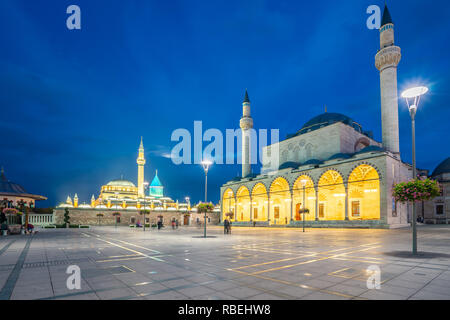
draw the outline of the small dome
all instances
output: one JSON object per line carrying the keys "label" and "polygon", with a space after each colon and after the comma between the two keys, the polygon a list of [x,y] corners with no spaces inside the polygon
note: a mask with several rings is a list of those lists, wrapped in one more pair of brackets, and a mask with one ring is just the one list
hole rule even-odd
{"label": "small dome", "polygon": [[323,162],[317,159],[313,159],[309,160],[302,164],[305,165],[318,165],[323,163]]}
{"label": "small dome", "polygon": [[304,134],[305,133],[319,129],[323,127],[328,126],[340,122],[348,125],[353,127],[357,131],[363,133],[361,125],[354,121],[349,117],[345,115],[338,113],[324,113],[320,115],[313,118],[309,121],[298,131],[296,135]]}
{"label": "small dome", "polygon": [[279,170],[287,169],[292,168],[290,169],[295,169],[299,167],[300,165],[299,163],[293,162],[287,162],[283,163],[283,164],[279,166]]}
{"label": "small dome", "polygon": [[436,176],[441,174],[450,173],[450,157],[448,158],[439,164],[432,174],[432,177]]}
{"label": "small dome", "polygon": [[117,179],[117,180],[110,181],[107,185],[108,186],[125,187],[135,187],[134,183],[130,182],[131,181],[121,179]]}
{"label": "small dome", "polygon": [[337,154],[336,154],[330,157],[328,160],[339,160],[348,159],[352,157],[352,155],[350,154],[339,153]]}
{"label": "small dome", "polygon": [[382,148],[377,146],[369,146],[364,148],[355,154],[360,154],[374,152],[383,152],[386,150]]}

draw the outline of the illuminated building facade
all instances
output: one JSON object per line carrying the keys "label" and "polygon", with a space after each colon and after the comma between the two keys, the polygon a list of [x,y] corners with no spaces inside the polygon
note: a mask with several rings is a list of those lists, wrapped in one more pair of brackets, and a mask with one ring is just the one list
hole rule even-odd
{"label": "illuminated building facade", "polygon": [[[395,184],[412,178],[412,166],[401,161],[399,145],[397,82],[397,66],[401,58],[400,48],[394,45],[394,25],[386,6],[380,30],[380,49],[376,56],[376,66],[380,73],[381,97],[382,143],[375,141],[371,132],[363,130],[362,126],[351,118],[343,114],[326,112],[310,120],[296,133],[275,145],[264,147],[261,174],[252,174],[247,165],[242,171],[244,175],[228,182],[221,187],[221,220],[230,218],[235,225],[278,225],[293,226],[305,224],[312,227],[348,227],[391,228],[408,226],[411,210],[407,204],[396,203],[392,195],[392,189]],[[265,156],[278,148],[279,170],[271,169],[270,157]],[[243,107],[244,117],[250,119],[250,101],[246,92]],[[242,163],[247,164],[245,160],[250,158],[248,153],[251,148],[246,144],[242,156]],[[419,169],[419,174],[427,174]]]}
{"label": "illuminated building facade", "polygon": [[161,211],[170,210],[178,210],[180,206],[188,208],[186,204],[181,205],[173,200],[169,197],[164,196],[164,188],[158,176],[157,171],[151,183],[148,187],[148,192],[144,179],[144,168],[146,161],[144,154],[144,145],[141,137],[137,160],[138,170],[138,182],[137,186],[132,182],[123,178],[113,180],[102,186],[98,197],[92,196],[89,203],[80,203],[77,193],[73,198],[68,196],[65,203],[60,204],[58,208],[96,209],[127,210],[157,210]]}

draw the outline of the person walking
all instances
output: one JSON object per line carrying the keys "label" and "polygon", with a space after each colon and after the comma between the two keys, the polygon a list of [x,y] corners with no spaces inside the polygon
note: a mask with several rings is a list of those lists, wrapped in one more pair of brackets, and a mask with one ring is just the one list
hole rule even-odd
{"label": "person walking", "polygon": [[159,231],[162,227],[162,221],[160,220],[158,220],[157,227],[158,225],[158,229]]}
{"label": "person walking", "polygon": [[228,234],[229,223],[228,219],[225,219],[224,222],[224,234]]}

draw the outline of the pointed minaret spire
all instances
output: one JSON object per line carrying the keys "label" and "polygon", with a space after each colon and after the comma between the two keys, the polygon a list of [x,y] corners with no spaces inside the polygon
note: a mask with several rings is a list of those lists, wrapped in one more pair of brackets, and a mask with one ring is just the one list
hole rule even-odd
{"label": "pointed minaret spire", "polygon": [[393,24],[393,22],[390,13],[388,9],[387,4],[385,4],[385,6],[382,18],[381,27],[387,24]]}
{"label": "pointed minaret spire", "polygon": [[141,136],[140,146],[139,149],[143,149],[144,148],[143,143],[143,137]]}
{"label": "pointed minaret spire", "polygon": [[247,89],[246,88],[244,100],[243,102],[246,103],[250,103],[250,102]]}

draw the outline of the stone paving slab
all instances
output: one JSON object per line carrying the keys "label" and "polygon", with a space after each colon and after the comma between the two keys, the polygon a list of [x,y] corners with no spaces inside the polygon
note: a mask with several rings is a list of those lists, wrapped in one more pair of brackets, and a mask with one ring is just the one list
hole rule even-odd
{"label": "stone paving slab", "polygon": [[[304,233],[297,229],[233,228],[233,235],[223,235],[223,229],[211,226],[207,232],[215,237],[204,239],[198,236],[203,231],[195,228],[181,228],[177,230],[145,231],[127,228],[95,227],[88,229],[46,229],[33,236],[21,235],[0,238],[0,297],[8,299],[50,299],[85,300],[148,299],[152,300],[171,299],[250,300],[303,299],[339,300],[364,299],[385,300],[450,299],[450,226],[425,226],[419,228],[419,246],[420,254],[417,258],[410,255],[410,230],[363,230],[309,229]],[[81,271],[81,290],[71,290],[67,288],[67,268],[71,265],[78,265]],[[367,288],[368,266],[378,266],[381,271],[381,288],[377,290]]]}

